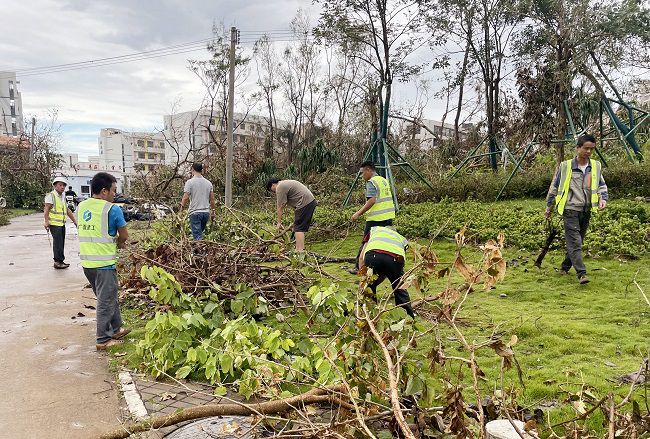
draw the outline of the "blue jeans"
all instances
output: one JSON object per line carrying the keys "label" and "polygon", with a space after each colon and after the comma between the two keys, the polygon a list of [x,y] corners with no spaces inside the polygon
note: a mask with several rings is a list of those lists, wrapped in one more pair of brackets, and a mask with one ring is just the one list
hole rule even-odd
{"label": "blue jeans", "polygon": [[194,241],[195,240],[201,240],[203,237],[203,233],[205,229],[210,216],[209,212],[197,212],[189,215],[190,226]]}

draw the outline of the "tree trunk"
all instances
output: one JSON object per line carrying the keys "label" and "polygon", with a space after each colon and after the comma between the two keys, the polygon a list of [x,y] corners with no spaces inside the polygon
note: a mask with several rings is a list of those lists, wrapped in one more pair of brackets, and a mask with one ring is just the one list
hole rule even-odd
{"label": "tree trunk", "polygon": [[325,388],[316,388],[302,394],[279,400],[273,400],[256,404],[233,403],[227,404],[212,404],[190,408],[172,414],[158,416],[138,422],[127,424],[113,431],[100,435],[98,439],[117,439],[128,438],[131,434],[178,424],[180,422],[214,416],[245,416],[258,414],[262,415],[284,413],[309,404],[324,403],[331,401],[333,394],[345,391],[343,385],[333,385]]}
{"label": "tree trunk", "polygon": [[468,39],[466,45],[463,62],[461,70],[459,77],[459,93],[456,114],[454,122],[454,140],[455,148],[458,149],[460,142],[459,123],[462,109],[464,90],[465,79],[466,75],[469,57],[470,49],[470,43]]}

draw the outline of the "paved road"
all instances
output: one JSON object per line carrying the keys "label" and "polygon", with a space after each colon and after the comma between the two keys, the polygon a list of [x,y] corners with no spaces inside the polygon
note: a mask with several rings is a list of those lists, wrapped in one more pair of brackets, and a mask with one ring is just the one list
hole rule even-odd
{"label": "paved road", "polygon": [[[52,253],[48,237],[42,226],[42,213],[13,219],[11,224],[0,228],[0,438],[87,438],[118,426],[120,414],[118,392],[113,375],[108,370],[108,360],[106,354],[95,351],[95,312],[83,305],[96,305],[92,291],[84,288],[86,281],[79,263],[77,234],[73,224],[68,224],[66,244],[66,261],[72,265],[66,270],[53,270]],[[86,317],[75,317],[81,312]]]}

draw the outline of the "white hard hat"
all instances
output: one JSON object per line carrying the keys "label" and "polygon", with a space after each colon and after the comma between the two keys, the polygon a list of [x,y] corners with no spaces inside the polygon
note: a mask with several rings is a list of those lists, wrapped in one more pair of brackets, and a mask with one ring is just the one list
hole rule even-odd
{"label": "white hard hat", "polygon": [[61,182],[67,185],[67,182],[64,177],[60,176],[56,177],[55,177],[52,182],[52,185],[54,185],[59,182]]}

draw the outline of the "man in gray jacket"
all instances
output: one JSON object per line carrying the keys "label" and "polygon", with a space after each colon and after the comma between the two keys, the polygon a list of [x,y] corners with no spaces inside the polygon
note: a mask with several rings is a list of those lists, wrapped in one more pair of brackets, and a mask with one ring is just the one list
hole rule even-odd
{"label": "man in gray jacket", "polygon": [[571,267],[575,268],[580,284],[585,284],[589,282],[582,256],[582,246],[589,224],[591,213],[604,209],[608,199],[607,187],[601,172],[601,163],[590,158],[596,146],[596,141],[593,135],[585,134],[577,138],[576,157],[561,163],[555,175],[547,196],[545,214],[546,218],[550,218],[554,206],[563,219],[567,254],[560,268],[560,274],[567,274]]}

